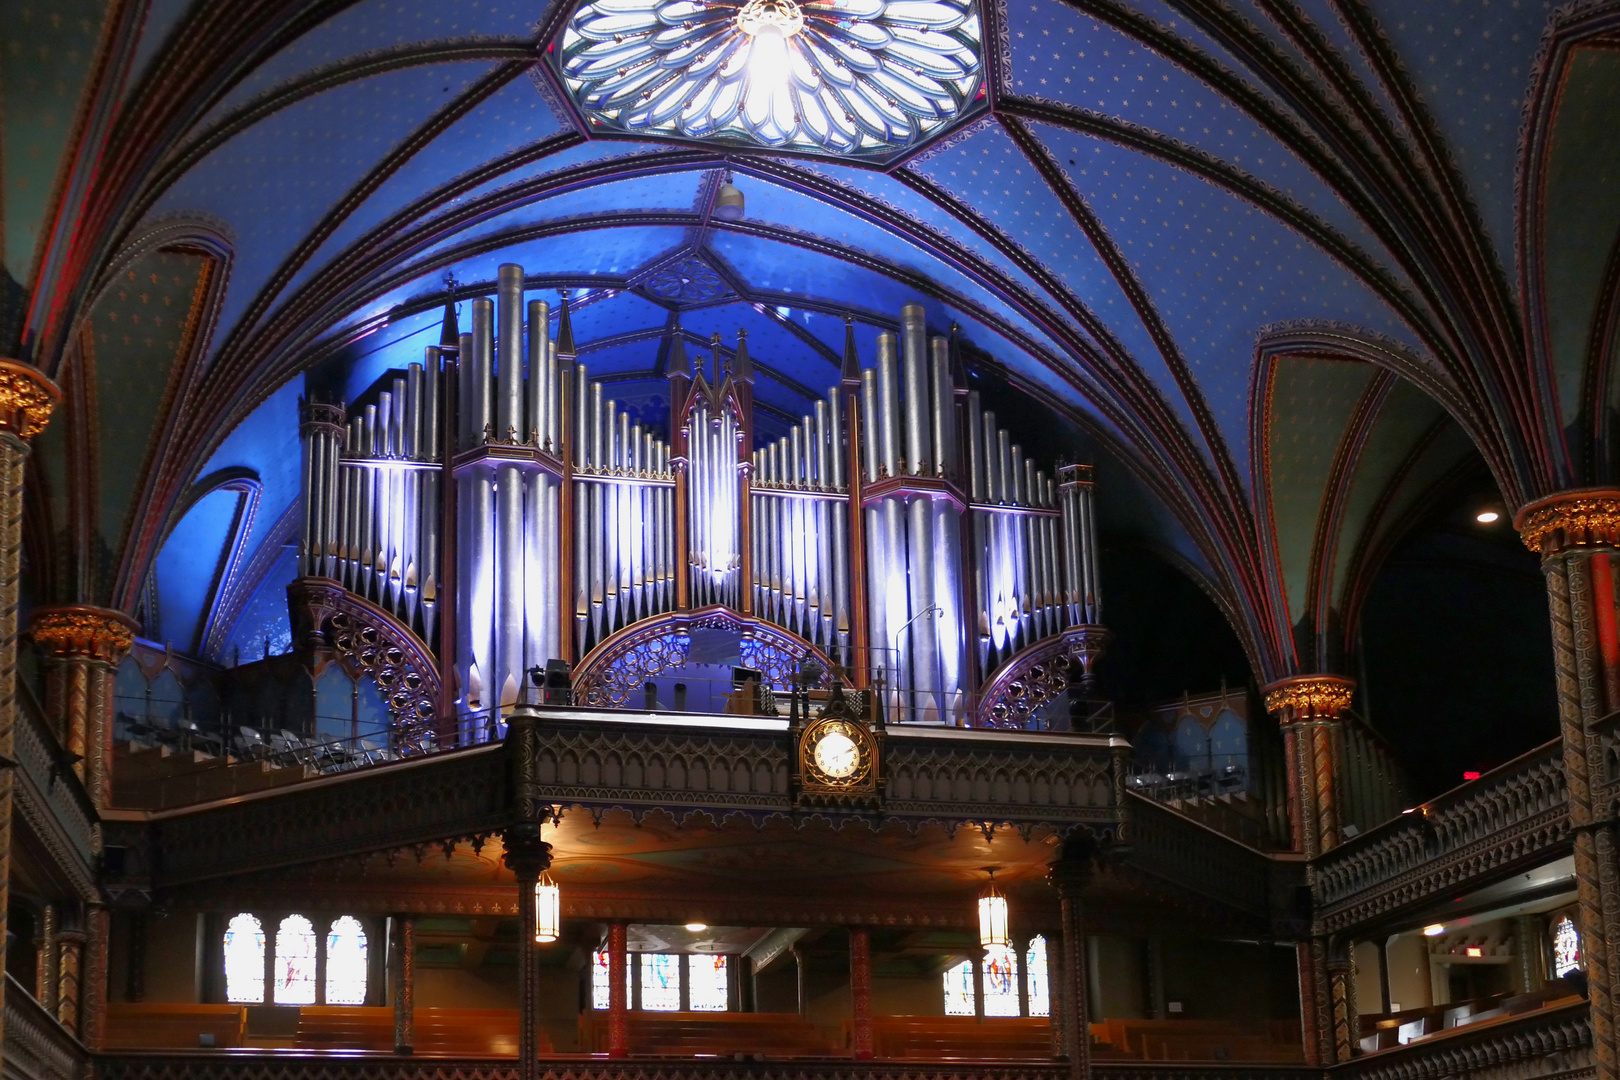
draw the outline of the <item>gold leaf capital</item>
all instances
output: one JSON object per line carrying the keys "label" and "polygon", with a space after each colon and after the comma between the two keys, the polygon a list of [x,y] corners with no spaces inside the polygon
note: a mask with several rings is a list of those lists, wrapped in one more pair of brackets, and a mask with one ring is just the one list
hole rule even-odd
{"label": "gold leaf capital", "polygon": [[121,612],[86,606],[64,606],[37,608],[32,617],[30,631],[34,641],[56,658],[90,659],[116,664],[127,654],[133,644],[135,624]]}
{"label": "gold leaf capital", "polygon": [[1279,716],[1283,722],[1295,722],[1315,719],[1328,720],[1335,719],[1350,706],[1355,686],[1354,680],[1328,674],[1296,677],[1279,681],[1265,687],[1265,705],[1268,712]]}
{"label": "gold leaf capital", "polygon": [[1526,504],[1517,514],[1514,523],[1525,545],[1532,551],[1547,556],[1572,548],[1594,546],[1620,546],[1620,489],[1580,489],[1560,493]]}
{"label": "gold leaf capital", "polygon": [[59,389],[36,368],[8,359],[0,358],[0,430],[22,439],[29,439],[44,429],[51,413],[60,398]]}

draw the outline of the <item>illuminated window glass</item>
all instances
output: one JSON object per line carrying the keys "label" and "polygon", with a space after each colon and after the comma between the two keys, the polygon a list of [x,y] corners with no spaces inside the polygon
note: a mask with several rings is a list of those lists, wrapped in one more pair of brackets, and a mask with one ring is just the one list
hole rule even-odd
{"label": "illuminated window glass", "polygon": [[363,1005],[366,1001],[368,945],[366,935],[359,921],[351,916],[342,916],[332,923],[326,939],[326,966],[325,1003],[329,1005]]}
{"label": "illuminated window glass", "polygon": [[691,954],[687,956],[688,978],[688,1001],[690,1009],[696,1011],[723,1011],[727,1009],[728,988],[727,975],[727,959],[724,955]]}
{"label": "illuminated window glass", "polygon": [[1030,942],[1026,957],[1028,1016],[1050,1016],[1050,1005],[1046,942],[1043,936],[1036,935]]}
{"label": "illuminated window glass", "polygon": [[982,970],[984,1010],[985,1016],[1020,1016],[1017,980],[1018,957],[1015,950],[1007,946],[991,946],[986,949]]}
{"label": "illuminated window glass", "polygon": [[230,919],[223,941],[224,966],[227,1002],[259,1004],[264,1002],[265,938],[262,923],[249,913],[241,913]]}
{"label": "illuminated window glass", "polygon": [[680,956],[675,954],[663,954],[643,953],[641,957],[641,996],[640,1007],[647,1011],[678,1011],[680,1006],[679,974],[680,970]]}
{"label": "illuminated window glass", "polygon": [[592,979],[592,1008],[599,1010],[607,1010],[610,1006],[610,953],[606,950],[597,950],[593,956]]}
{"label": "illuminated window glass", "polygon": [[963,961],[946,970],[943,977],[945,1015],[975,1015],[975,1008],[972,961]]}
{"label": "illuminated window glass", "polygon": [[315,972],[316,967],[317,941],[313,926],[310,920],[300,915],[289,915],[280,922],[276,937],[273,999],[276,1004],[314,1004],[316,987]]}
{"label": "illuminated window glass", "polygon": [[[592,1008],[599,1010],[607,1010],[610,1006],[609,997],[610,993],[609,974],[610,967],[609,952],[605,950],[596,950],[593,955],[592,984]],[[627,953],[625,969],[625,988],[629,989],[633,962],[631,955]]]}
{"label": "illuminated window glass", "polygon": [[556,58],[567,89],[594,127],[633,134],[712,140],[836,155],[869,155],[914,145],[956,121],[978,99],[984,76],[981,20],[974,0],[843,0],[811,3],[794,0],[592,0],[579,6],[567,25]]}
{"label": "illuminated window glass", "polygon": [[1566,916],[1558,920],[1554,927],[1553,940],[1554,966],[1554,976],[1561,978],[1581,967],[1582,960],[1579,934],[1572,920]]}

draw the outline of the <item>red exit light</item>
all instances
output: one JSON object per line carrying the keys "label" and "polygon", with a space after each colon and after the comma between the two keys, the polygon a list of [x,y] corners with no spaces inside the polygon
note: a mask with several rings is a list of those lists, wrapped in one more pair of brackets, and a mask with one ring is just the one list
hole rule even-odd
{"label": "red exit light", "polygon": [[1470,781],[1479,779],[1481,775],[1480,771],[1465,771],[1462,778],[1466,781]]}

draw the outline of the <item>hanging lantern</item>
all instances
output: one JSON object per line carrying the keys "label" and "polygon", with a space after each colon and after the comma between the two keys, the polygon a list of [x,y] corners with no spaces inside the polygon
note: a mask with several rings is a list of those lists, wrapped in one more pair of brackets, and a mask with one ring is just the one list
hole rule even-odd
{"label": "hanging lantern", "polygon": [[560,934],[560,889],[547,872],[536,882],[534,895],[535,913],[535,940],[538,944],[555,942]]}
{"label": "hanging lantern", "polygon": [[995,868],[986,868],[991,880],[978,900],[978,909],[981,946],[1008,946],[1010,940],[1008,924],[1008,902],[994,882]]}
{"label": "hanging lantern", "polygon": [[732,179],[729,175],[717,193],[712,212],[714,217],[727,221],[735,221],[744,217],[745,199],[743,193],[732,184]]}

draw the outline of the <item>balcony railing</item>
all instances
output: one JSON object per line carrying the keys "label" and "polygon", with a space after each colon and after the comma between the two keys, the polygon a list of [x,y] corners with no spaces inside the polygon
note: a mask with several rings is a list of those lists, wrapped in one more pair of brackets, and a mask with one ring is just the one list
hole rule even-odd
{"label": "balcony railing", "polygon": [[[1460,1027],[1405,1045],[1365,1054],[1329,1071],[1328,1080],[1433,1080],[1474,1074],[1485,1068],[1512,1068],[1507,1074],[1526,1080],[1539,1075],[1577,1075],[1592,1068],[1591,1035],[1588,1003],[1582,1002]],[[1527,1064],[1539,1060],[1546,1062],[1543,1069]]]}
{"label": "balcony railing", "polygon": [[1555,739],[1328,852],[1316,864],[1314,898],[1321,928],[1332,933],[1372,918],[1423,904],[1466,879],[1475,885],[1558,856],[1570,840],[1561,743]]}
{"label": "balcony railing", "polygon": [[5,980],[3,1056],[6,1076],[12,1080],[82,1080],[88,1055],[84,1047],[8,973]]}

